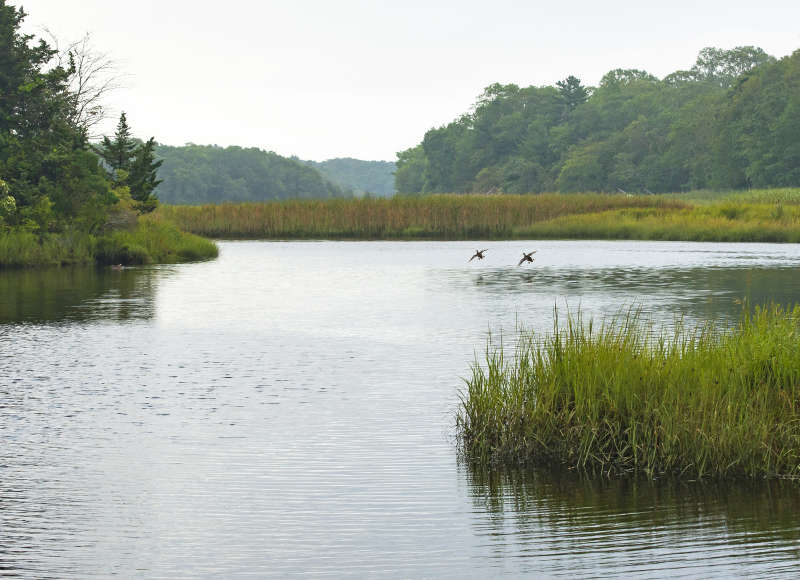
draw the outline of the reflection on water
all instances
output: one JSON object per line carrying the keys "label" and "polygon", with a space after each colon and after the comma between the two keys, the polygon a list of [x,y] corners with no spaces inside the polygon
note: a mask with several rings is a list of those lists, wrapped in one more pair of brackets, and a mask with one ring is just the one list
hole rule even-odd
{"label": "reflection on water", "polygon": [[154,313],[154,295],[158,278],[166,273],[162,268],[127,268],[123,270],[89,267],[70,267],[27,270],[0,271],[0,323],[111,320],[119,321],[151,318]]}
{"label": "reflection on water", "polygon": [[[793,305],[800,296],[800,270],[796,267],[754,267],[672,268],[656,269],[638,266],[626,268],[613,268],[574,270],[562,268],[543,268],[534,271],[503,268],[487,270],[472,274],[472,282],[480,291],[505,297],[518,294],[538,295],[544,300],[560,297],[570,297],[572,307],[577,307],[583,297],[603,296],[623,308],[635,304],[649,305],[643,309],[649,314],[661,316],[663,322],[669,322],[678,315],[698,320],[721,320],[738,314],[735,304],[745,301],[751,304],[763,304],[771,301],[785,305]],[[464,281],[455,277],[452,282],[459,284]]]}
{"label": "reflection on water", "polygon": [[[487,516],[474,524],[492,545],[493,558],[503,558],[512,555],[540,572],[551,575],[660,577],[675,576],[720,577],[793,574],[798,571],[800,552],[800,495],[795,482],[778,481],[702,482],[628,480],[604,480],[558,470],[488,470],[466,465],[474,508]],[[573,556],[565,561],[563,553]]]}
{"label": "reflection on water", "polygon": [[[703,577],[743,575],[793,578],[799,565],[800,485],[723,485],[592,481],[548,472],[483,474],[460,466],[451,432],[461,381],[491,331],[512,331],[517,323],[536,331],[550,331],[554,304],[580,307],[586,316],[603,317],[635,303],[658,322],[736,317],[739,299],[793,301],[800,299],[800,247],[791,245],[574,242],[495,242],[483,263],[469,262],[474,243],[227,242],[215,262],[124,270],[62,269],[0,273],[0,576],[79,579],[112,577],[173,578],[283,577],[297,575],[340,577],[493,577],[498,575]],[[519,252],[538,248],[535,265],[516,267]]]}

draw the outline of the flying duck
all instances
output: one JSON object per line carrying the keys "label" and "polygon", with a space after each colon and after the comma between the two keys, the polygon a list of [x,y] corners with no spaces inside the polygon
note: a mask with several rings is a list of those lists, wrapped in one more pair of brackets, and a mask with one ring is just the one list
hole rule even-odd
{"label": "flying duck", "polygon": [[481,261],[484,257],[484,253],[488,250],[486,249],[482,249],[484,250],[476,250],[476,253],[467,261],[470,262],[474,259],[477,258]]}
{"label": "flying duck", "polygon": [[525,262],[531,262],[531,264],[534,260],[531,255],[535,253],[539,250],[535,250],[529,253],[527,253],[523,252],[523,255],[518,264],[518,266],[523,264]]}

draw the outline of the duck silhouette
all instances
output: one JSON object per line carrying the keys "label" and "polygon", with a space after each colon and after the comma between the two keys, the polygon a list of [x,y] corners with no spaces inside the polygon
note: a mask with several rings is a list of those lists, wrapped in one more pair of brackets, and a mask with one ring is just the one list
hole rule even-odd
{"label": "duck silhouette", "polygon": [[481,250],[476,250],[476,253],[467,261],[470,262],[474,259],[477,258],[481,261],[484,257],[484,253],[489,249],[485,249]]}
{"label": "duck silhouette", "polygon": [[531,255],[537,252],[537,250],[533,251],[528,253],[523,252],[523,255],[518,264],[518,266],[522,265],[525,262],[531,262],[531,264],[534,260]]}

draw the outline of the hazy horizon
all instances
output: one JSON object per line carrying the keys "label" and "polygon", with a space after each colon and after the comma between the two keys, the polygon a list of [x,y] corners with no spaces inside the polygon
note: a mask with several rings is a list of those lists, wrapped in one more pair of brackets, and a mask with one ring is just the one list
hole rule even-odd
{"label": "hazy horizon", "polygon": [[668,7],[622,2],[539,5],[503,0],[489,8],[474,1],[388,4],[351,0],[335,3],[312,1],[250,3],[245,0],[230,0],[223,11],[216,3],[175,0],[168,3],[143,0],[128,12],[118,5],[92,0],[76,3],[52,0],[10,2],[26,9],[25,31],[39,35],[46,26],[63,44],[91,33],[93,46],[113,58],[125,85],[106,100],[110,115],[103,132],[112,133],[119,111],[124,110],[136,135],[170,145],[190,143],[253,147],[316,162],[339,157],[395,161],[395,153],[419,143],[427,129],[446,124],[467,111],[488,84],[549,85],[572,74],[586,84],[596,85],[604,73],[615,68],[640,68],[660,77],[691,67],[700,48],[754,45],[779,58],[800,48],[800,2],[763,1],[754,12],[751,3],[712,1],[699,5],[681,0]]}

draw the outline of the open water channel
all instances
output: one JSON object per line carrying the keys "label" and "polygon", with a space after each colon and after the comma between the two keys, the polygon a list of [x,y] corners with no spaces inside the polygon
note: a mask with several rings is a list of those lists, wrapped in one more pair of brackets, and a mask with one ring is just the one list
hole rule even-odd
{"label": "open water channel", "polygon": [[[453,430],[458,393],[489,332],[513,337],[516,323],[545,332],[552,327],[554,304],[600,318],[635,303],[658,322],[735,319],[743,297],[755,302],[800,300],[800,247],[792,245],[613,242],[222,242],[219,260],[204,263],[111,270],[65,269],[0,273],[0,577],[79,579],[115,576],[148,578],[331,577],[487,577],[528,574],[537,577],[797,577],[800,573],[800,484],[775,482],[730,483],[603,481],[548,470],[478,472],[459,461]],[[523,250],[538,249],[534,265],[515,266]],[[466,259],[481,248],[489,248],[484,261]]]}

